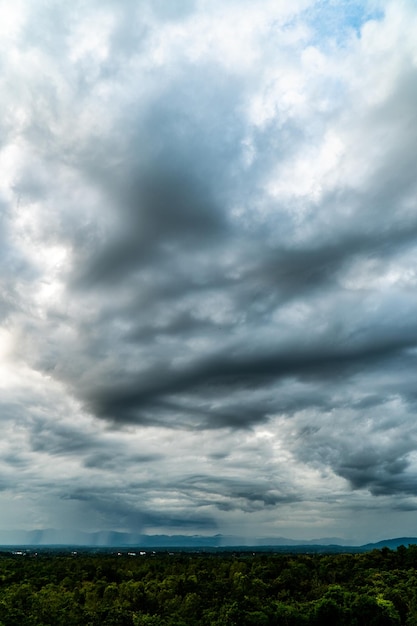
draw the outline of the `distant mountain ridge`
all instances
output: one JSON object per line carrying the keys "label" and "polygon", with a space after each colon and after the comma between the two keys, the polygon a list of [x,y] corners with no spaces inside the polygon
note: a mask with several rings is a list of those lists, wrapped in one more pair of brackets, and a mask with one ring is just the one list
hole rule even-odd
{"label": "distant mountain ridge", "polygon": [[384,547],[387,547],[391,549],[396,549],[402,545],[406,547],[413,544],[417,544],[417,537],[402,537],[400,538],[396,538],[384,540],[375,543],[371,543],[365,544],[361,547],[367,550],[376,549],[380,549]]}
{"label": "distant mountain ridge", "polygon": [[295,547],[336,547],[357,548],[361,550],[380,549],[384,547],[395,549],[401,545],[417,544],[417,537],[405,537],[388,539],[373,543],[362,544],[336,537],[328,537],[306,540],[297,540],[283,537],[269,538],[245,538],[237,536],[219,534],[212,536],[192,535],[151,535],[113,531],[84,532],[79,531],[48,529],[39,529],[30,531],[8,530],[0,531],[0,546],[15,546],[19,545],[34,546],[70,546],[105,547],[182,548],[227,548],[238,547],[242,548]]}

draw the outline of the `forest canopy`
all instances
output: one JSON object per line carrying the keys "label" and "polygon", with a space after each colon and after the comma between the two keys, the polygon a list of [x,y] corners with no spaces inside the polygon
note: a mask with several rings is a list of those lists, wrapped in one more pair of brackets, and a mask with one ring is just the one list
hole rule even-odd
{"label": "forest canopy", "polygon": [[417,545],[407,547],[401,546],[396,551],[385,548],[362,554],[338,554],[202,553],[146,553],[110,555],[87,554],[55,555],[38,553],[4,554],[0,556],[0,626],[77,626],[138,626],[142,625],[183,626],[194,624],[221,626],[237,625],[336,626],[366,626],[417,625]]}

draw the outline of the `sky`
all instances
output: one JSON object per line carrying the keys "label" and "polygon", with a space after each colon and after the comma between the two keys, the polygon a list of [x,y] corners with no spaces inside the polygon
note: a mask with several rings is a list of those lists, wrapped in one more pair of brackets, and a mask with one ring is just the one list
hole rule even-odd
{"label": "sky", "polygon": [[417,4],[408,0],[97,0],[0,1],[0,530],[49,528],[85,531],[110,530],[148,534],[228,535],[306,539],[335,536],[360,542],[417,534],[417,42]]}

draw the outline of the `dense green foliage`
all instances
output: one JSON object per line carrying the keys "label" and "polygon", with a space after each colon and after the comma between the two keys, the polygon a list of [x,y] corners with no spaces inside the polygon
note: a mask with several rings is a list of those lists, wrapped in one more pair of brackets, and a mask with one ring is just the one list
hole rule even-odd
{"label": "dense green foliage", "polygon": [[89,626],[183,626],[191,624],[224,626],[233,625],[267,626],[272,625],[299,626],[417,626],[417,546],[401,547],[394,551],[386,548],[363,554],[311,555],[241,554],[149,554],[145,556],[77,555],[0,556],[0,626],[74,626],[78,625]]}

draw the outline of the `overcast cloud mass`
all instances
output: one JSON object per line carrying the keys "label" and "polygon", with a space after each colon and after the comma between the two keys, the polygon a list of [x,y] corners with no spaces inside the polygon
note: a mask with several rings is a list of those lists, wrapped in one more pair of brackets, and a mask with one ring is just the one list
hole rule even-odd
{"label": "overcast cloud mass", "polygon": [[0,0],[0,422],[0,529],[63,528],[173,534],[235,534],[250,537],[288,536],[298,538],[337,536],[364,541],[417,533],[417,8],[412,0],[89,0],[59,1]]}

